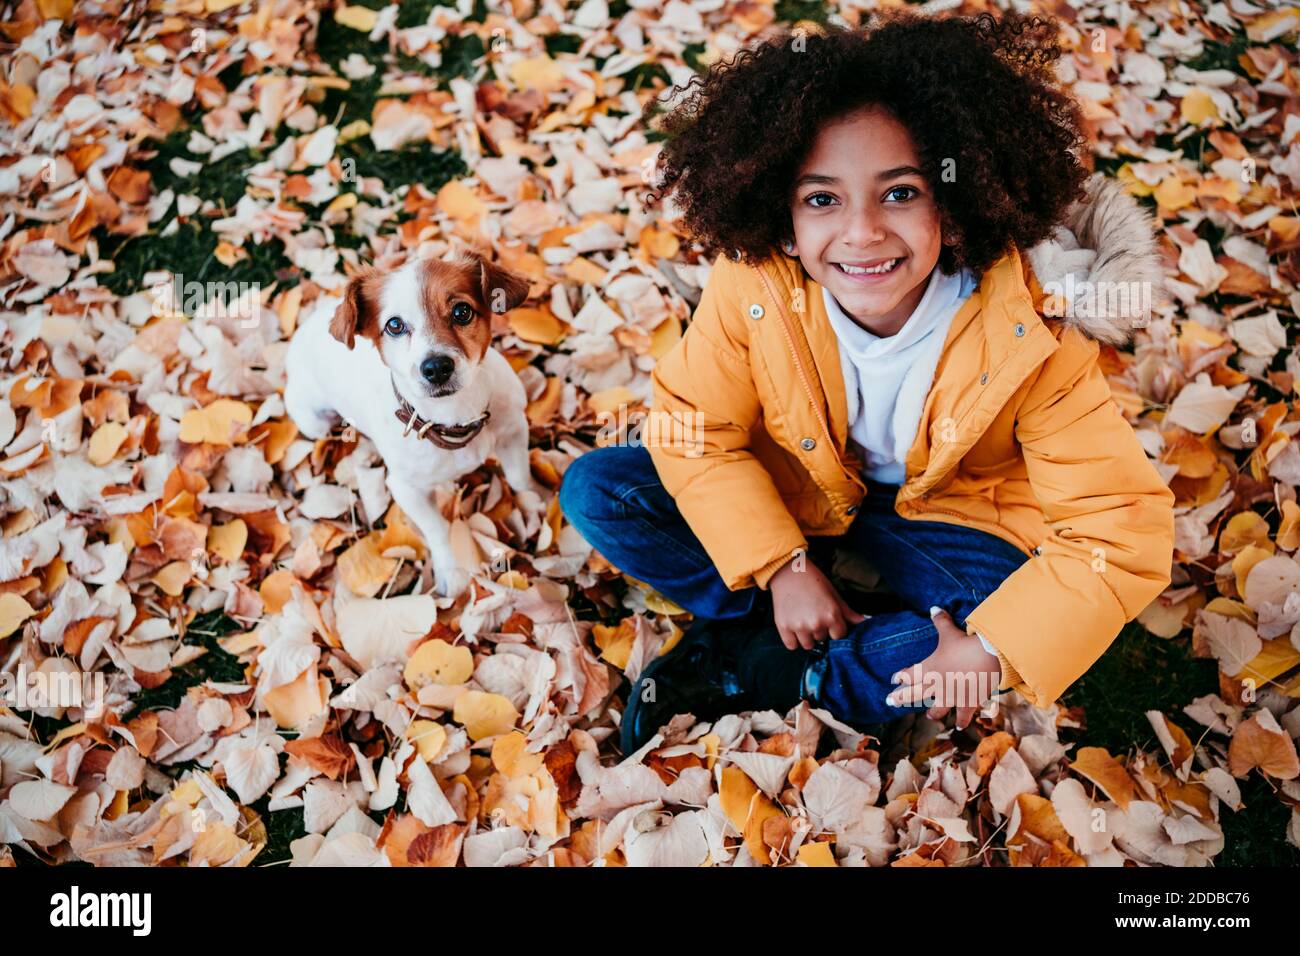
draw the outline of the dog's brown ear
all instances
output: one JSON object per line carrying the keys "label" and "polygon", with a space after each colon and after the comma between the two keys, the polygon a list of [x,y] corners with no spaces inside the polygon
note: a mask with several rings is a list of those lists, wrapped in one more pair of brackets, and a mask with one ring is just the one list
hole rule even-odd
{"label": "dog's brown ear", "polygon": [[329,327],[330,334],[350,349],[354,346],[355,336],[367,334],[370,325],[376,323],[377,319],[374,314],[375,304],[369,299],[368,290],[378,273],[373,267],[366,267],[351,277],[346,287],[343,300],[336,310]]}
{"label": "dog's brown ear", "polygon": [[492,313],[501,314],[516,308],[526,300],[529,294],[530,284],[527,279],[506,269],[478,252],[470,252],[466,254],[470,265],[477,265],[481,300],[484,306]]}

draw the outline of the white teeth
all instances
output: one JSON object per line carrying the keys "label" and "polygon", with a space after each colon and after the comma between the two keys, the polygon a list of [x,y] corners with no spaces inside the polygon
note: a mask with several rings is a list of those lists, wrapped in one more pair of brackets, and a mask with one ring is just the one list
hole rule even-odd
{"label": "white teeth", "polygon": [[890,271],[894,268],[898,261],[897,259],[892,259],[882,263],[878,266],[870,268],[860,268],[851,266],[841,263],[838,264],[840,268],[848,274],[854,275],[882,274]]}

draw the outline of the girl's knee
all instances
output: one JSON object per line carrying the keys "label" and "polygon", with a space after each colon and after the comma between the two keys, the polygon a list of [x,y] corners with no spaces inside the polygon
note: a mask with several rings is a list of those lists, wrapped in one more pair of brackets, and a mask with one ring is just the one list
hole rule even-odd
{"label": "girl's knee", "polygon": [[618,503],[621,498],[621,490],[632,480],[643,479],[647,463],[653,476],[653,466],[645,449],[622,446],[608,446],[594,449],[576,458],[565,471],[558,494],[561,510],[571,523],[580,527],[583,520],[589,518],[610,520],[621,516]]}

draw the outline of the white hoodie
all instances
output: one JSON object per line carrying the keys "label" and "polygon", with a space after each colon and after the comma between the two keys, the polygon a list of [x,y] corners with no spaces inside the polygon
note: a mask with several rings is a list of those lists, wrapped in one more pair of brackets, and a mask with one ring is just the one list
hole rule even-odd
{"label": "white hoodie", "polygon": [[848,404],[849,436],[860,448],[866,478],[882,483],[901,484],[905,477],[904,459],[915,438],[925,403],[952,319],[977,285],[972,273],[964,269],[949,277],[934,267],[924,294],[911,316],[895,335],[881,338],[863,328],[847,315],[825,286],[821,287],[830,322],[837,336]]}

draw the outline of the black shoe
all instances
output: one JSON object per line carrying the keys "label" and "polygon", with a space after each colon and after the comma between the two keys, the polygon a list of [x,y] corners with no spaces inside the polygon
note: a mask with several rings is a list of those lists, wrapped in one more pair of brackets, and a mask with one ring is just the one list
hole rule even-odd
{"label": "black shoe", "polygon": [[619,742],[625,756],[639,749],[676,715],[687,713],[702,721],[711,721],[727,714],[755,709],[751,696],[741,687],[736,652],[744,642],[736,639],[757,625],[752,618],[720,620],[697,619],[671,651],[652,660],[643,670],[629,692],[621,723]]}

